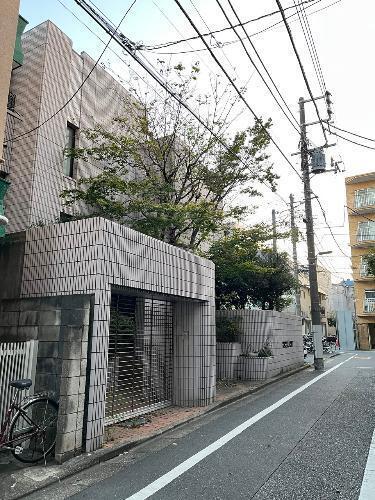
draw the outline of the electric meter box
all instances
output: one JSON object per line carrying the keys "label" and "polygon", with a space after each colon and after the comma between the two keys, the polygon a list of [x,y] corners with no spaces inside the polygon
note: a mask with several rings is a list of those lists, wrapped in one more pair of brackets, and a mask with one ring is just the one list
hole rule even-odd
{"label": "electric meter box", "polygon": [[323,148],[317,148],[311,151],[311,172],[316,174],[320,173],[325,172],[326,168],[326,163],[325,154]]}

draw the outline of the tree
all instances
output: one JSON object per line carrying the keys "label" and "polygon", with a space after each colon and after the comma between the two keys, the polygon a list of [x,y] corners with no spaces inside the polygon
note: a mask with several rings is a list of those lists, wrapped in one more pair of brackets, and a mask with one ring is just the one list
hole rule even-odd
{"label": "tree", "polygon": [[268,226],[258,225],[248,229],[235,229],[227,236],[213,243],[207,255],[216,265],[216,302],[217,308],[243,308],[251,306],[261,307],[263,309],[272,309],[281,310],[291,301],[287,296],[294,290],[297,285],[293,276],[287,254],[283,253],[275,253],[266,246],[266,242],[272,238],[272,231]]}
{"label": "tree", "polygon": [[[78,179],[76,188],[62,192],[65,203],[73,206],[78,202],[84,202],[90,209],[90,215],[99,215],[127,225],[144,233],[172,244],[196,251],[203,242],[244,216],[248,208],[240,205],[228,205],[229,196],[235,193],[247,193],[251,198],[260,195],[256,185],[267,180],[275,189],[276,176],[266,154],[269,138],[267,131],[271,125],[271,120],[255,123],[248,129],[229,133],[227,119],[238,98],[232,99],[228,88],[223,88],[217,80],[212,82],[210,94],[203,96],[197,92],[196,83],[200,68],[196,64],[188,71],[180,65],[170,68],[160,61],[159,70],[179,97],[196,109],[209,128],[219,136],[220,141],[208,131],[177,102],[169,95],[144,91],[135,85],[131,87],[126,116],[114,119],[111,131],[99,124],[95,128],[83,132],[89,146],[71,150],[66,153],[85,162],[105,165],[101,172],[93,177]],[[221,140],[229,148],[230,152],[222,145]]]}
{"label": "tree", "polygon": [[375,253],[372,249],[364,258],[366,265],[366,273],[368,277],[373,276],[375,276]]}

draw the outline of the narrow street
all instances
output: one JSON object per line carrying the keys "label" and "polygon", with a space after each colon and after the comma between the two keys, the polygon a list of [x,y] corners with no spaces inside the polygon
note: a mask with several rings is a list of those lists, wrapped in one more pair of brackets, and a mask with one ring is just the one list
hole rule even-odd
{"label": "narrow street", "polygon": [[[373,402],[375,387],[375,355],[370,352],[346,354],[327,360],[324,374],[320,375],[309,369],[246,398],[142,445],[132,451],[31,495],[27,499],[99,499],[108,498],[140,500],[151,497],[155,499],[265,499],[333,499],[358,500],[375,425],[375,406]],[[361,500],[370,500],[371,496],[362,491]],[[367,491],[375,491],[375,486],[370,484]]]}

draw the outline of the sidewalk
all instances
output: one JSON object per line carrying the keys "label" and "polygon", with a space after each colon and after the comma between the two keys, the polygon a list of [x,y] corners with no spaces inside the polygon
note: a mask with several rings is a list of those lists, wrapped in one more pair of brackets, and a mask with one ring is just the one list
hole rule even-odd
{"label": "sidewalk", "polygon": [[216,401],[208,407],[184,408],[173,406],[108,427],[106,435],[107,441],[103,448],[92,453],[85,453],[59,465],[52,462],[45,465],[26,467],[18,462],[8,453],[0,453],[0,479],[1,485],[0,500],[13,500],[24,496],[77,473],[92,466],[110,459],[150,439],[193,420],[255,392],[282,379],[293,375],[311,366],[308,362],[299,368],[269,380],[256,382],[252,381],[218,381]]}

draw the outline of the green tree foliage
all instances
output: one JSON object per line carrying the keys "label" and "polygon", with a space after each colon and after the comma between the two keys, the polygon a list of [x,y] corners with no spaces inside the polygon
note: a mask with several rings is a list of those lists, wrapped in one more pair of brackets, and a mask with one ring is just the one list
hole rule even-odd
{"label": "green tree foliage", "polygon": [[367,270],[367,276],[375,276],[375,253],[374,251],[370,251],[370,252],[365,258]]}
{"label": "green tree foliage", "polygon": [[62,195],[67,205],[76,206],[80,201],[90,208],[90,215],[99,215],[124,224],[144,233],[172,244],[194,250],[198,249],[203,242],[244,216],[248,207],[228,203],[230,196],[241,192],[253,197],[260,195],[257,188],[260,182],[266,181],[274,187],[276,178],[266,152],[269,140],[266,130],[270,129],[271,121],[257,123],[245,130],[228,133],[228,117],[238,100],[232,98],[228,88],[223,89],[217,81],[211,83],[211,93],[202,96],[197,92],[196,83],[200,68],[196,65],[187,71],[180,65],[170,69],[161,61],[158,68],[179,97],[196,109],[201,117],[229,148],[230,152],[174,99],[167,94],[144,91],[135,85],[131,87],[129,100],[126,104],[126,115],[115,119],[110,129],[99,124],[94,129],[83,132],[87,147],[79,147],[66,153],[84,162],[105,166],[97,176],[79,179],[75,189],[64,191]]}
{"label": "green tree foliage", "polygon": [[254,306],[264,309],[272,309],[281,310],[291,301],[287,297],[297,285],[293,276],[287,254],[283,253],[275,253],[266,246],[266,242],[272,237],[270,227],[259,225],[248,229],[235,229],[227,236],[213,243],[207,255],[216,265],[216,299],[217,307],[223,309],[233,308],[240,309],[247,307]]}

